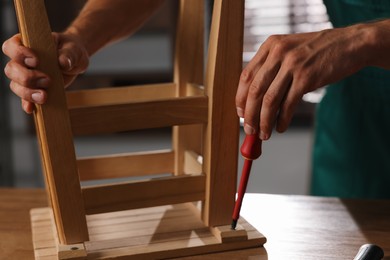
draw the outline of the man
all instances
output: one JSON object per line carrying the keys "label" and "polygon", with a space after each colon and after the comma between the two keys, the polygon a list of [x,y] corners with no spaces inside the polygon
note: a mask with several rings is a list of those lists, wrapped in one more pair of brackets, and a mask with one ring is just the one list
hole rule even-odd
{"label": "man", "polygon": [[[340,28],[303,34],[271,36],[260,48],[255,56],[242,73],[238,88],[236,102],[238,115],[245,118],[244,130],[248,134],[259,134],[259,139],[268,140],[275,124],[277,131],[282,132],[286,130],[291,120],[295,108],[303,94],[332,83],[319,107],[316,125],[317,132],[313,157],[313,194],[347,197],[371,197],[390,198],[390,137],[386,136],[390,133],[390,71],[390,27],[390,18],[364,24],[360,22],[390,17],[390,4],[385,0],[330,0],[325,2],[331,19],[335,26]],[[110,43],[134,32],[161,3],[162,1],[90,0],[76,19],[65,32],[54,34],[59,50],[59,63],[63,71],[65,83],[70,84],[75,77],[87,69],[89,57],[99,49]],[[32,102],[43,104],[46,99],[45,89],[49,86],[50,78],[35,69],[39,61],[32,51],[20,45],[20,37],[16,35],[4,43],[3,52],[11,58],[4,71],[11,81],[10,88],[22,98],[23,108],[28,114],[33,111]]]}
{"label": "man", "polygon": [[[262,45],[255,56],[242,73],[237,93],[236,103],[238,116],[245,117],[244,129],[247,134],[258,133],[261,139],[268,140],[275,124],[277,131],[282,132],[287,129],[296,106],[304,94],[315,89],[331,84],[317,110],[316,123],[316,130],[313,159],[312,193],[316,195],[353,197],[390,198],[390,30],[390,2],[386,0],[326,0],[325,2],[331,20],[334,26],[339,28],[312,33],[272,36]],[[368,23],[358,23],[379,18],[384,20]]]}

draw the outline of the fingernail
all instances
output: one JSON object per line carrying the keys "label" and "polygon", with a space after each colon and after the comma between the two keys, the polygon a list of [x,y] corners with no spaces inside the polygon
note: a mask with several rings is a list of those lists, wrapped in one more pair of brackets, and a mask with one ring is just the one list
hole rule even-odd
{"label": "fingernail", "polygon": [[261,131],[259,137],[261,138],[259,139],[265,140],[269,139],[268,138],[267,134]]}
{"label": "fingernail", "polygon": [[33,58],[28,57],[24,59],[24,63],[29,67],[35,67],[36,65],[36,60]]}
{"label": "fingernail", "polygon": [[251,135],[255,134],[255,129],[251,126],[247,124],[244,125],[244,130],[247,135]]}
{"label": "fingernail", "polygon": [[27,113],[29,112],[27,109],[27,102],[22,102],[22,106],[23,110]]}
{"label": "fingernail", "polygon": [[49,80],[46,78],[41,78],[37,80],[37,87],[42,88],[48,87]]}
{"label": "fingernail", "polygon": [[68,68],[69,72],[72,68],[72,62],[70,58],[67,58],[69,68],[68,66]]}
{"label": "fingernail", "polygon": [[242,108],[238,107],[237,108],[237,115],[241,118],[245,117],[244,116],[244,110]]}
{"label": "fingernail", "polygon": [[32,94],[32,100],[35,102],[40,104],[43,103],[43,96],[40,92],[36,92]]}

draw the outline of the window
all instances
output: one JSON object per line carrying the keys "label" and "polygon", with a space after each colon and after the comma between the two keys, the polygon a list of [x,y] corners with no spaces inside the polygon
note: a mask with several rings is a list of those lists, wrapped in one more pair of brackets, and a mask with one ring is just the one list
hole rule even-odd
{"label": "window", "polygon": [[325,7],[322,0],[246,0],[245,5],[245,18],[244,41],[244,63],[249,61],[254,55],[260,46],[270,35],[277,34],[284,34],[316,31],[325,29],[331,27]]}

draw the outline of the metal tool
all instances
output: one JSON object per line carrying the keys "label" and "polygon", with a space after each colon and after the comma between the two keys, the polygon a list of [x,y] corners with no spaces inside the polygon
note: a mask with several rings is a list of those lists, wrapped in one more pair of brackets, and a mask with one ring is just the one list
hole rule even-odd
{"label": "metal tool", "polygon": [[376,245],[372,244],[365,244],[361,246],[358,253],[353,260],[379,260],[383,258],[384,257],[384,253],[383,249]]}

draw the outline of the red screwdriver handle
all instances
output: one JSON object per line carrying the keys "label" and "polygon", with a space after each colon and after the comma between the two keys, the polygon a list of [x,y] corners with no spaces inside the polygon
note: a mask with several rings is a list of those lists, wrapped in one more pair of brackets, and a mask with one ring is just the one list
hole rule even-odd
{"label": "red screwdriver handle", "polygon": [[257,134],[252,135],[246,135],[246,136],[240,150],[242,155],[245,159],[241,177],[239,186],[237,194],[237,197],[232,217],[233,221],[231,226],[233,230],[236,228],[237,223],[240,213],[242,203],[246,189],[248,181],[253,160],[259,158],[262,152],[262,141]]}
{"label": "red screwdriver handle", "polygon": [[259,137],[257,133],[252,135],[246,135],[246,136],[240,150],[242,155],[245,159],[252,160],[259,158],[262,153],[262,141]]}

